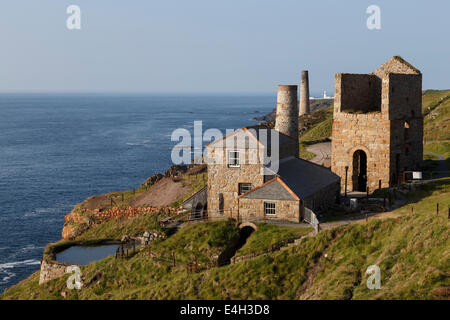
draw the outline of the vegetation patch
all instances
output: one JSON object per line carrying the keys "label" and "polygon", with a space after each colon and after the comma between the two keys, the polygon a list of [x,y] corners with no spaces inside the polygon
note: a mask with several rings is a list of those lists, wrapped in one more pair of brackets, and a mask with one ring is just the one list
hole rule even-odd
{"label": "vegetation patch", "polygon": [[142,236],[145,231],[156,230],[165,234],[169,233],[169,229],[162,227],[159,222],[160,218],[159,214],[144,214],[144,215],[126,219],[116,219],[108,221],[95,225],[77,237],[76,240],[108,239],[122,240],[121,239],[124,235],[132,236]]}
{"label": "vegetation patch", "polygon": [[269,249],[273,246],[283,241],[299,238],[311,232],[313,228],[299,227],[282,226],[278,226],[271,224],[267,224],[261,223],[257,225],[257,230],[253,232],[246,242],[245,245],[236,252],[236,257],[251,254],[257,254]]}
{"label": "vegetation patch", "polygon": [[[84,286],[81,290],[66,290],[66,276],[38,286],[39,274],[35,274],[4,292],[0,299],[63,299],[62,293],[68,299],[303,299],[449,299],[450,280],[448,276],[448,263],[450,255],[449,223],[447,210],[442,210],[436,215],[436,202],[440,203],[441,209],[450,206],[450,178],[418,187],[406,195],[409,204],[394,211],[397,217],[380,219],[371,218],[368,223],[355,223],[321,231],[317,236],[305,237],[296,245],[286,249],[222,267],[211,267],[199,272],[192,272],[185,268],[173,267],[170,262],[163,263],[149,256],[146,249],[127,260],[108,258],[81,267]],[[199,254],[203,260],[221,250],[210,245],[212,233],[223,226],[231,232],[224,232],[225,239],[230,239],[236,231],[232,222],[223,221],[219,223],[199,223],[188,226],[163,241],[158,241],[151,245],[151,251],[173,251],[187,262],[191,254]],[[379,265],[381,272],[381,290],[369,290],[365,284],[369,275],[365,273],[368,267],[374,264]],[[91,282],[99,271],[104,272],[100,280]]]}
{"label": "vegetation patch", "polygon": [[218,255],[234,240],[239,237],[239,229],[234,221],[216,221],[218,222],[200,223],[195,223],[186,225],[167,239],[162,241],[157,241],[151,245],[150,250],[157,255],[170,260],[173,253],[177,262],[184,264],[188,264],[196,261],[202,267],[212,267],[216,265]]}

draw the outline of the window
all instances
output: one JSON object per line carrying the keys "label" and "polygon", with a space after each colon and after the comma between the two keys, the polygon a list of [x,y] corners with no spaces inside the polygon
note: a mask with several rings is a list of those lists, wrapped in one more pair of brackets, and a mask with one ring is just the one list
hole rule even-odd
{"label": "window", "polygon": [[276,206],[275,202],[264,202],[264,209],[265,215],[275,215],[276,213]]}
{"label": "window", "polygon": [[410,127],[408,122],[406,120],[404,123],[404,141],[408,140],[408,132]]}
{"label": "window", "polygon": [[228,166],[231,167],[240,167],[240,155],[239,151],[229,151],[228,154]]}
{"label": "window", "polygon": [[243,194],[251,190],[252,188],[252,184],[250,183],[240,183],[238,184],[239,188],[239,195]]}
{"label": "window", "polygon": [[223,214],[224,206],[224,198],[223,193],[219,193],[219,210],[221,214]]}

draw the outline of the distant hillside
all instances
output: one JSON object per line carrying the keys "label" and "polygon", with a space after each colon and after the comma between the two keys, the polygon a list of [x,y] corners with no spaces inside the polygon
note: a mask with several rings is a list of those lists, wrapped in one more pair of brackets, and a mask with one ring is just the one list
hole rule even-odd
{"label": "distant hillside", "polygon": [[[426,90],[423,94],[424,133],[424,152],[425,150],[424,158],[436,160],[434,156],[430,156],[430,153],[442,155],[447,161],[447,167],[450,168],[450,90]],[[445,165],[443,169],[445,170]]]}
{"label": "distant hillside", "polygon": [[[326,108],[330,107],[333,103],[333,99],[313,99],[315,100],[310,100],[310,107],[312,112]],[[266,115],[253,118],[253,120],[265,122],[269,123],[274,121],[275,120],[276,112],[276,108],[274,108],[272,112]]]}

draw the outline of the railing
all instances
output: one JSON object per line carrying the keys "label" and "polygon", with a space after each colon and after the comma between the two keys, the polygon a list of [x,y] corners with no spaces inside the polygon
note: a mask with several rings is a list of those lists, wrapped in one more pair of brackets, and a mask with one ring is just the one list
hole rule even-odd
{"label": "railing", "polygon": [[310,209],[306,207],[302,207],[304,208],[304,215],[303,220],[307,223],[312,225],[316,231],[316,234],[319,230],[319,226],[320,224],[318,219],[317,218],[315,213]]}
{"label": "railing", "polygon": [[131,257],[135,254],[136,254],[136,241],[134,240],[127,242],[122,242],[118,248],[116,249],[115,258],[116,259],[122,258],[123,259],[127,259]]}

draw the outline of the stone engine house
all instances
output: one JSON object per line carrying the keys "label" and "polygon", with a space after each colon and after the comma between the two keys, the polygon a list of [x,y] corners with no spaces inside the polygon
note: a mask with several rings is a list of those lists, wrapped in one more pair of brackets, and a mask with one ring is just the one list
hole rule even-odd
{"label": "stone engine house", "polygon": [[397,55],[370,74],[358,74],[338,73],[335,77],[335,94],[332,130],[332,171],[341,177],[341,189],[343,192],[347,181],[347,191],[372,191],[381,186],[383,188],[392,186],[400,182],[404,171],[419,169],[423,158],[422,78],[421,72]]}

